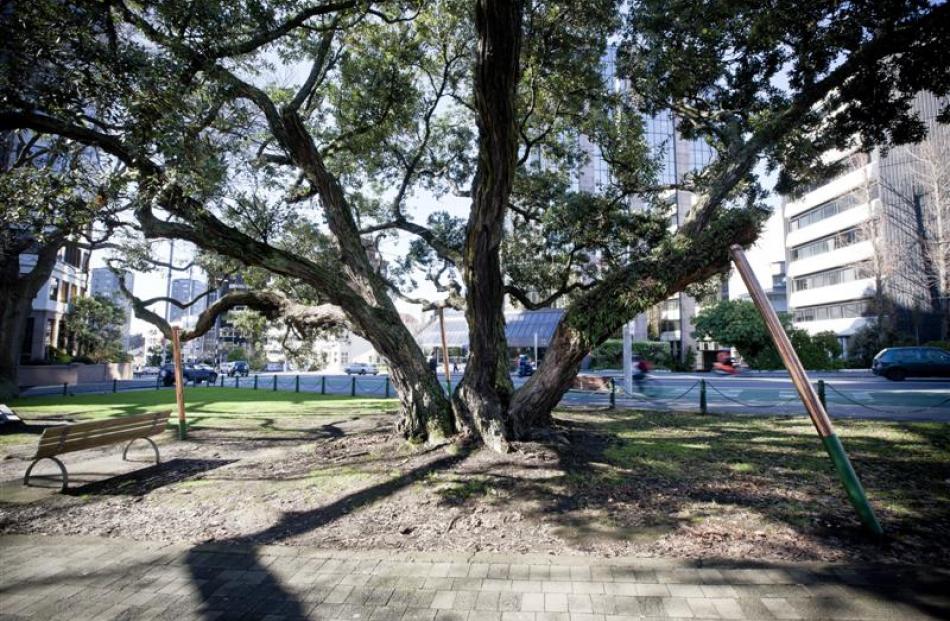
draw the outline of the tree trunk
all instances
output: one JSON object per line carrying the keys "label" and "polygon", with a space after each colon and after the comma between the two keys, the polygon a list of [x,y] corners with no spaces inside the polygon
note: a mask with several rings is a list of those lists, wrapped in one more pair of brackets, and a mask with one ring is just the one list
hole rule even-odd
{"label": "tree trunk", "polygon": [[514,395],[508,414],[513,439],[528,439],[532,429],[551,424],[551,413],[570,386],[584,357],[593,349],[618,331],[624,323],[692,283],[699,282],[727,268],[730,260],[728,249],[731,244],[738,243],[747,246],[755,241],[761,221],[761,215],[751,210],[728,210],[698,233],[687,236],[680,233],[650,256],[635,262],[609,280],[591,289],[571,304],[555,333],[539,369]]}
{"label": "tree trunk", "polygon": [[10,399],[18,394],[18,370],[27,321],[32,311],[32,303],[38,291],[51,275],[56,262],[56,257],[63,242],[61,237],[53,236],[46,245],[39,248],[35,265],[29,273],[20,274],[20,253],[12,252],[3,256],[0,266],[0,344],[0,402]]}
{"label": "tree trunk", "polygon": [[475,69],[475,106],[478,114],[479,155],[473,187],[473,203],[467,227],[462,269],[466,285],[466,317],[469,329],[470,358],[464,375],[452,402],[461,425],[496,450],[506,451],[508,431],[505,416],[512,390],[508,366],[508,356],[503,309],[504,291],[500,252],[506,210],[513,182],[517,155],[517,131],[515,105],[519,74],[522,10],[521,2],[505,0],[480,0],[475,6],[475,22],[478,38],[478,45]]}

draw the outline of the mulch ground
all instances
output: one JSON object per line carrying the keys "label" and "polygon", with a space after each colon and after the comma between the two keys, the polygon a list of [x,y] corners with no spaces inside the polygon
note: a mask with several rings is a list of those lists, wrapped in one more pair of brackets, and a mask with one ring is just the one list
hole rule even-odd
{"label": "mulch ground", "polygon": [[[196,428],[185,442],[162,440],[163,464],[21,505],[0,500],[0,533],[91,534],[155,541],[305,544],[328,548],[518,552],[778,560],[886,560],[944,564],[950,557],[950,456],[947,426],[845,422],[841,433],[889,536],[883,541],[870,541],[864,535],[813,430],[801,419],[756,419],[633,412],[560,412],[557,430],[540,442],[519,444],[507,455],[453,445],[413,447],[392,435],[392,418],[379,415],[283,418],[271,428]],[[33,446],[4,446],[0,477],[17,486]],[[65,456],[70,465],[118,450],[114,447]]]}

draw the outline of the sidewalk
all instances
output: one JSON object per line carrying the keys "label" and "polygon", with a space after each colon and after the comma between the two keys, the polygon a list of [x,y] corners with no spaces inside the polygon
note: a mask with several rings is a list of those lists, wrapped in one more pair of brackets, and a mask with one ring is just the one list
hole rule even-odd
{"label": "sidewalk", "polygon": [[805,563],[770,563],[504,555],[330,551],[288,546],[161,545],[102,538],[9,535],[0,538],[0,619],[303,619],[497,620],[502,621],[668,619],[927,619],[950,617],[950,570],[925,567],[879,567]]}

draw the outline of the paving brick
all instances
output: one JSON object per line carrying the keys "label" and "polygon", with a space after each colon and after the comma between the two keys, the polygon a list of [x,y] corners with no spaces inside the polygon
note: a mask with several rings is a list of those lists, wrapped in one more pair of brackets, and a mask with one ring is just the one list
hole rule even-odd
{"label": "paving brick", "polygon": [[521,607],[521,611],[527,612],[540,611],[544,610],[544,593],[522,593]]}
{"label": "paving brick", "polygon": [[555,593],[549,592],[544,594],[544,610],[550,612],[568,612],[568,604],[567,595],[564,593]]}
{"label": "paving brick", "polygon": [[435,617],[435,621],[466,621],[470,613],[466,611],[438,610],[438,611]]}
{"label": "paving brick", "polygon": [[543,593],[562,593],[564,594],[573,592],[572,585],[569,581],[563,582],[546,581],[541,584]]}
{"label": "paving brick", "polygon": [[430,606],[437,609],[451,609],[456,595],[454,591],[437,591]]}
{"label": "paving brick", "polygon": [[520,611],[522,602],[523,595],[519,593],[503,592],[499,594],[498,610],[503,612],[508,611]]}
{"label": "paving brick", "polygon": [[744,619],[745,615],[737,600],[733,598],[708,598],[713,605],[720,616],[725,619]]}
{"label": "paving brick", "polygon": [[500,592],[483,591],[477,594],[474,610],[483,611],[497,611]]}
{"label": "paving brick", "polygon": [[592,603],[589,594],[571,594],[567,596],[568,610],[572,613],[593,613]]}

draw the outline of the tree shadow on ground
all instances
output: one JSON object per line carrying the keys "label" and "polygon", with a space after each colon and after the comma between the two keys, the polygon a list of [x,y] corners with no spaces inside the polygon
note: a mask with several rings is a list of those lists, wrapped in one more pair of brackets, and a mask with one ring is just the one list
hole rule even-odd
{"label": "tree shadow on ground", "polygon": [[[192,477],[232,464],[238,460],[230,459],[200,459],[176,458],[168,461],[123,474],[112,476],[107,479],[68,488],[63,494],[74,496],[114,496],[118,495],[141,496],[163,487],[181,482]],[[70,476],[82,476],[89,473],[76,472]]]}
{"label": "tree shadow on ground", "polygon": [[[261,531],[221,541],[210,547],[199,545],[191,549],[186,556],[186,564],[201,595],[200,615],[217,618],[222,613],[225,617],[237,610],[243,618],[254,618],[272,614],[279,614],[291,618],[304,617],[307,612],[304,603],[286,588],[267,568],[254,553],[235,555],[233,562],[212,566],[208,563],[217,556],[205,554],[209,550],[220,551],[220,544],[252,546],[274,544],[324,526],[347,514],[387,497],[433,473],[451,468],[466,460],[474,448],[467,444],[452,454],[446,454],[383,482],[356,491],[326,505],[310,510],[284,513],[276,523]],[[239,568],[248,576],[254,576],[253,586],[238,581],[222,582],[223,571]]]}

